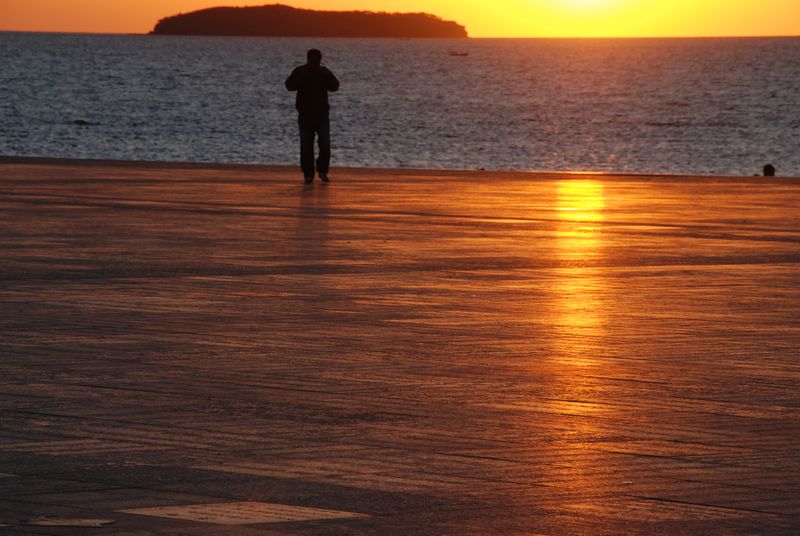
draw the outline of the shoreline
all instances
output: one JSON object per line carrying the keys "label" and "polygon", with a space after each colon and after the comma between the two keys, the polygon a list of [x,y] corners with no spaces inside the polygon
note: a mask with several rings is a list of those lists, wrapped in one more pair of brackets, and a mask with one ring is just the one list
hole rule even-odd
{"label": "shoreline", "polygon": [[[431,168],[383,168],[332,166],[332,173],[354,177],[366,175],[401,176],[411,177],[462,178],[468,177],[483,178],[500,175],[507,179],[561,179],[573,177],[590,178],[601,178],[605,180],[655,180],[705,182],[715,182],[800,183],[800,176],[784,176],[766,177],[759,175],[721,175],[611,172],[533,170],[529,171],[513,170],[487,170]],[[233,163],[126,160],[20,156],[0,156],[0,166],[11,165],[37,165],[94,168],[103,167],[114,167],[151,169],[177,169],[258,171],[276,173],[299,173],[299,166],[284,164],[255,164]]]}

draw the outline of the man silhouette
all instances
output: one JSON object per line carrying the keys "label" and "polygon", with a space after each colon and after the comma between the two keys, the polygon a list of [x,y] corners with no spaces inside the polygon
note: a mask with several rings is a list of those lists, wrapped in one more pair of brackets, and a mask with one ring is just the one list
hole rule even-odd
{"label": "man silhouette", "polygon": [[294,69],[285,84],[288,90],[297,92],[296,100],[301,146],[301,167],[306,184],[312,183],[315,175],[314,148],[315,135],[319,146],[319,155],[316,161],[316,168],[322,181],[327,182],[330,162],[330,132],[328,92],[336,92],[339,88],[339,81],[329,69],[321,65],[322,53],[316,49],[310,49],[307,54],[307,63]]}

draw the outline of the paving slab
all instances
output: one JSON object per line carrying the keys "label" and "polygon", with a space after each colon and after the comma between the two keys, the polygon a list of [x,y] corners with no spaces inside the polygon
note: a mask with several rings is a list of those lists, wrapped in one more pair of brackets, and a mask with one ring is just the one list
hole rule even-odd
{"label": "paving slab", "polygon": [[[419,170],[337,169],[331,184],[306,187],[293,167],[147,163],[0,158],[0,530],[14,534],[796,534],[800,524],[800,178],[656,176]],[[94,528],[25,525],[26,519],[114,520]]]}

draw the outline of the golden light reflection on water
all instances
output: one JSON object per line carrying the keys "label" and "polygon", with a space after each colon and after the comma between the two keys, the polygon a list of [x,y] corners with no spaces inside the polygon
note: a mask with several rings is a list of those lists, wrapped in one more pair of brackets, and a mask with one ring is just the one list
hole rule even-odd
{"label": "golden light reflection on water", "polygon": [[556,233],[556,256],[561,265],[554,284],[555,302],[556,345],[560,359],[576,365],[590,365],[596,362],[596,352],[605,333],[604,295],[607,284],[598,261],[604,254],[603,248],[602,225],[606,203],[603,183],[591,180],[568,180],[557,183],[557,212],[559,221]]}

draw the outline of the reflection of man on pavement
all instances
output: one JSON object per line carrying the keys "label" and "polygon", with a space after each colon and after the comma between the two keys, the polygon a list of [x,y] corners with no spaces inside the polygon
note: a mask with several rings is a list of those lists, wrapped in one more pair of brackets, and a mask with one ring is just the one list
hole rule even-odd
{"label": "reflection of man on pavement", "polygon": [[296,106],[299,116],[299,127],[301,143],[301,166],[306,184],[312,183],[315,175],[314,148],[314,140],[316,135],[319,148],[319,155],[316,161],[316,168],[322,181],[327,182],[330,162],[330,134],[328,92],[336,92],[339,88],[339,81],[329,69],[321,65],[322,55],[318,49],[310,49],[307,54],[307,63],[294,69],[286,82],[286,88],[290,91],[297,91]]}

